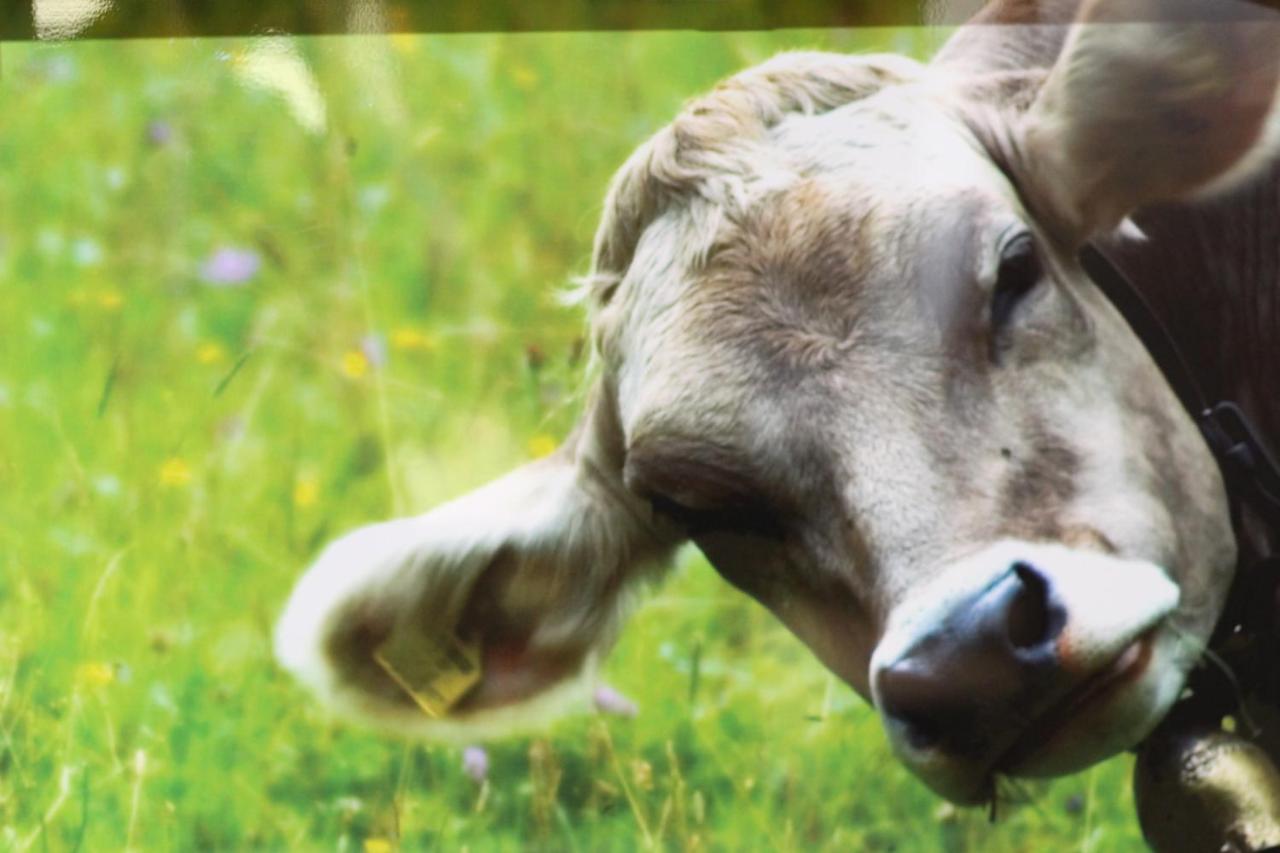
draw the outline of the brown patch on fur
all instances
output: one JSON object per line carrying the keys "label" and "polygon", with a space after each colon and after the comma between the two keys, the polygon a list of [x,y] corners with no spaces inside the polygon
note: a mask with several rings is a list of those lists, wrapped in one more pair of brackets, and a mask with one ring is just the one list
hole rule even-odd
{"label": "brown patch on fur", "polygon": [[1036,429],[1032,435],[1030,443],[1032,450],[1030,457],[1021,460],[1015,472],[1005,483],[1001,497],[1000,517],[1008,520],[1014,529],[1034,539],[1062,541],[1065,533],[1058,523],[1059,512],[1076,494],[1075,480],[1080,470],[1080,460],[1076,452],[1047,431]]}
{"label": "brown patch on fur", "polygon": [[860,304],[865,278],[858,259],[867,257],[874,235],[869,225],[874,211],[856,212],[830,197],[816,182],[803,181],[751,212],[714,254],[689,310],[725,339],[736,342],[766,364],[781,367],[788,373],[828,369],[839,363],[842,354],[851,346],[863,312]]}
{"label": "brown patch on fur", "polygon": [[1113,542],[1102,533],[1094,528],[1078,525],[1073,525],[1063,529],[1059,541],[1064,545],[1074,548],[1096,551],[1107,554],[1115,554],[1117,550]]}

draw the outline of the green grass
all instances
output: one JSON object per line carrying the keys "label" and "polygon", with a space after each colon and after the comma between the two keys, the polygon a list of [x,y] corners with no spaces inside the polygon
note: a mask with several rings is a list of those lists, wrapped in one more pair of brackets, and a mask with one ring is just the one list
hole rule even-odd
{"label": "green grass", "polygon": [[[580,392],[582,317],[559,306],[556,294],[585,265],[606,179],[637,143],[718,78],[787,46],[927,51],[937,39],[914,31],[726,34],[676,33],[306,39],[290,43],[187,40],[0,47],[0,757],[0,849],[379,849],[379,840],[417,849],[543,849],[1126,850],[1140,847],[1124,757],[1080,776],[1027,789],[1029,800],[988,823],[986,812],[949,810],[893,761],[872,711],[758,607],[726,586],[694,551],[635,614],[604,675],[641,705],[635,720],[578,713],[539,735],[492,743],[490,779],[481,787],[463,774],[457,747],[409,743],[333,722],[272,663],[270,628],[294,580],[324,542],[359,523],[426,508],[515,466],[572,425]],[[257,253],[262,269],[243,287],[214,287],[200,280],[201,264],[224,245]],[[385,365],[359,354],[370,335],[387,347]],[[289,95],[261,81],[292,80]]]}

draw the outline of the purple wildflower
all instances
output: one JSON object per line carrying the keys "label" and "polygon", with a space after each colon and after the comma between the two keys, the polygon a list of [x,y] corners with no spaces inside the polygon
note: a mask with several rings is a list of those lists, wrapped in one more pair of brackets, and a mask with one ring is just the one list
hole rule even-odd
{"label": "purple wildflower", "polygon": [[599,685],[593,695],[593,700],[596,707],[599,711],[621,717],[634,718],[638,713],[638,708],[635,702],[629,699],[613,688],[607,685]]}
{"label": "purple wildflower", "polygon": [[261,265],[261,257],[256,251],[233,247],[223,247],[214,252],[201,266],[200,277],[208,284],[221,287],[239,286],[245,284],[259,272]]}
{"label": "purple wildflower", "polygon": [[370,333],[365,335],[360,339],[359,346],[360,351],[371,366],[377,369],[386,365],[388,357],[386,340],[381,334]]}
{"label": "purple wildflower", "polygon": [[464,749],[463,754],[462,766],[464,773],[474,781],[478,783],[485,781],[489,771],[489,758],[486,750],[479,746],[469,746]]}
{"label": "purple wildflower", "polygon": [[158,119],[149,122],[146,128],[146,138],[149,143],[156,147],[163,147],[170,143],[174,137],[174,127],[167,121]]}

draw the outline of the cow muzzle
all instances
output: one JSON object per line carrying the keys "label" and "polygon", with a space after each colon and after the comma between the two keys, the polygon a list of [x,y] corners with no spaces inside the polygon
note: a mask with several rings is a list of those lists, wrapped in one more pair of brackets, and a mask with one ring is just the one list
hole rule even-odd
{"label": "cow muzzle", "polygon": [[872,691],[895,752],[930,788],[960,804],[989,800],[997,774],[1044,777],[1072,772],[1134,745],[1158,722],[1178,695],[1188,664],[1170,617],[1179,603],[1178,587],[1158,565],[1063,546],[1004,541],[945,568],[934,581],[895,609],[870,664]]}

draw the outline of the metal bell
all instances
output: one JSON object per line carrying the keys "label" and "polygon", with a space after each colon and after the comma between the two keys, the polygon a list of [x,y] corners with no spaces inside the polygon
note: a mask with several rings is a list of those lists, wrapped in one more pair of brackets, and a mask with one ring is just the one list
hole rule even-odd
{"label": "metal bell", "polygon": [[1159,733],[1142,746],[1135,768],[1134,789],[1140,823],[1147,842],[1159,853],[1253,853],[1280,846],[1280,771],[1267,753],[1255,743],[1237,734],[1200,726],[1179,732]]}

